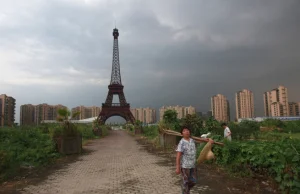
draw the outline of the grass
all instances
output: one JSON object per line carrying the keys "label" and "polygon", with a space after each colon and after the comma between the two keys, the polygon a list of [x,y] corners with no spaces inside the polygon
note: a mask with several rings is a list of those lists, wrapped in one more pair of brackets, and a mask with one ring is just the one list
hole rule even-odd
{"label": "grass", "polygon": [[300,139],[300,133],[293,133],[295,134],[291,134],[291,137],[296,139]]}
{"label": "grass", "polygon": [[292,134],[284,133],[278,133],[283,137],[290,137],[296,139],[300,139],[300,133],[290,133]]}

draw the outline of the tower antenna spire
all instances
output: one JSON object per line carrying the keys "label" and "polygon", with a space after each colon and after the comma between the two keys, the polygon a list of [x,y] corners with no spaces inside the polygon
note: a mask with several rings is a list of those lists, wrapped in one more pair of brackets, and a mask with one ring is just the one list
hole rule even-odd
{"label": "tower antenna spire", "polygon": [[116,27],[116,19],[115,21],[115,29]]}

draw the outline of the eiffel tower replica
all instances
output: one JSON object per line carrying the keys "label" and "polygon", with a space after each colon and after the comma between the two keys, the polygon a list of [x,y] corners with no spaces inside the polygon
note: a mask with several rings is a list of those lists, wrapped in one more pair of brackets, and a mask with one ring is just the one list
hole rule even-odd
{"label": "eiffel tower replica", "polygon": [[[128,122],[126,123],[130,123],[134,124],[135,120],[135,119],[133,115],[130,110],[130,104],[126,102],[126,98],[125,98],[123,90],[124,86],[122,85],[121,78],[120,68],[119,55],[118,41],[119,33],[117,28],[116,27],[113,31],[114,42],[113,45],[113,53],[112,68],[110,85],[108,87],[109,90],[107,96],[105,103],[102,103],[102,108],[100,113],[98,117],[98,122],[101,124],[105,124],[105,121],[109,118],[113,116],[119,116],[123,118]],[[119,103],[113,103],[113,97],[114,95],[118,95],[119,99]]]}

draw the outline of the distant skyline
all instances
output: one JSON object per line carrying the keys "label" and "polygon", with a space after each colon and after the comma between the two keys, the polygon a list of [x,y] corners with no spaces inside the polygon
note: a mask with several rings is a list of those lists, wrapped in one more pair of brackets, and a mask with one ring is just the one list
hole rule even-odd
{"label": "distant skyline", "polygon": [[256,0],[249,1],[231,0],[227,1],[217,0],[208,1],[196,0],[137,1],[133,0],[122,1],[86,0],[59,0],[50,1],[28,0],[1,1],[0,14],[0,92],[16,98],[16,122],[19,122],[20,104],[63,104],[70,108],[80,105],[91,106],[100,106],[105,101],[110,80],[113,42],[112,32],[116,20],[119,31],[120,64],[125,96],[131,107],[151,107],[157,109],[164,105],[196,106],[197,111],[210,111],[210,99],[213,95],[224,94],[230,102],[231,118],[235,118],[235,93],[243,89],[249,89],[254,93],[255,116],[263,116],[263,93],[281,85],[288,87],[290,101],[300,102],[299,80],[300,63],[300,27],[298,23],[300,16],[300,0],[268,0],[264,1]]}

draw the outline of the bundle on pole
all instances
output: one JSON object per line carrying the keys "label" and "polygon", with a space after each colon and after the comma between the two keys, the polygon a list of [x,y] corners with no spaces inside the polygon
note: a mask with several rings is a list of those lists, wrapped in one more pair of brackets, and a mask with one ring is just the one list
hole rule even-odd
{"label": "bundle on pole", "polygon": [[[196,143],[200,143],[207,142],[207,143],[203,148],[201,151],[199,156],[197,160],[197,164],[199,164],[207,160],[210,160],[215,158],[215,156],[213,152],[211,150],[212,148],[212,143],[208,141],[210,140],[208,138],[204,138],[196,137],[193,136],[191,137]],[[182,137],[182,134],[178,132],[170,130],[165,130],[163,129],[159,132],[171,135],[178,136]],[[220,146],[224,146],[224,144],[219,142],[214,142],[213,144],[220,145]]]}
{"label": "bundle on pole", "polygon": [[207,160],[210,160],[215,158],[215,156],[213,152],[211,151],[212,145],[209,141],[204,147],[200,153],[199,158],[198,156],[197,163],[199,164]]}
{"label": "bundle on pole", "polygon": [[[178,132],[170,130],[162,130],[163,133],[171,135],[178,136],[182,137],[182,134]],[[195,140],[196,144],[197,143],[209,142],[208,138],[203,138],[192,136],[190,137]],[[219,142],[214,142],[214,144],[222,146],[224,146],[224,144]]]}

